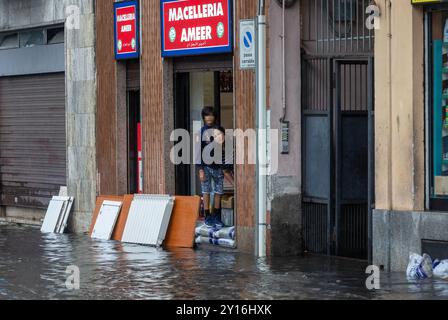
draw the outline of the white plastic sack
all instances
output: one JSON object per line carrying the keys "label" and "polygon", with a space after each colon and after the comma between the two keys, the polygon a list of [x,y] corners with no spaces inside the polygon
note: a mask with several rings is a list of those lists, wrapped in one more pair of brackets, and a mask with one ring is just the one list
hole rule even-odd
{"label": "white plastic sack", "polygon": [[217,239],[206,237],[200,236],[196,238],[196,243],[199,244],[210,244],[225,247],[230,248],[234,248],[235,246],[235,242],[234,240],[226,239]]}
{"label": "white plastic sack", "polygon": [[434,262],[434,266],[433,275],[434,277],[446,280],[448,280],[448,260],[438,261],[438,260]]}
{"label": "white plastic sack", "polygon": [[226,239],[235,240],[235,227],[230,227],[226,228],[223,228],[213,233],[213,238],[218,239]]}
{"label": "white plastic sack", "polygon": [[433,276],[433,265],[431,257],[429,255],[425,254],[421,256],[417,254],[413,253],[410,255],[410,259],[407,271],[407,276],[409,280],[420,280],[430,278]]}
{"label": "white plastic sack", "polygon": [[226,239],[235,240],[235,227],[227,227],[219,229],[219,228],[210,227],[206,225],[201,225],[195,229],[195,233],[196,237],[200,236],[205,237],[219,239]]}
{"label": "white plastic sack", "polygon": [[210,227],[209,228],[206,224],[200,226],[195,229],[195,234],[197,237],[200,236],[213,238],[214,232],[218,231],[217,230],[216,228]]}

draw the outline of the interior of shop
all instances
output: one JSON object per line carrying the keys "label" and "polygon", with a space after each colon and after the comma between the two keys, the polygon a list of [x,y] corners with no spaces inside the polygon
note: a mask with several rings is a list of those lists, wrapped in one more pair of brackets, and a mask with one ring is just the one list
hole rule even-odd
{"label": "interior of shop", "polygon": [[429,82],[433,84],[429,86],[434,91],[430,96],[432,101],[428,119],[431,129],[430,136],[431,142],[430,163],[431,171],[430,178],[432,187],[430,196],[431,200],[431,209],[447,209],[446,201],[448,198],[448,11],[436,10],[429,15],[430,23],[429,37],[431,52],[429,52],[428,57],[433,67],[428,69],[431,73]]}
{"label": "interior of shop", "polygon": [[[216,125],[226,129],[234,129],[233,77],[232,70],[221,70],[219,71],[200,71],[176,73],[175,78],[175,127],[178,129],[185,129],[190,133],[190,137],[194,137],[199,123],[199,127],[203,127],[202,110],[206,107],[213,107],[217,116]],[[193,160],[190,164],[181,164],[176,167],[176,195],[197,195],[202,197],[201,184],[199,177],[199,170]],[[235,192],[234,184],[232,180],[233,172],[233,166],[229,173],[225,175],[224,184],[224,194],[221,199],[221,219],[225,227],[235,227],[235,222],[234,202]],[[211,213],[216,206],[212,192],[210,201]],[[202,205],[200,222],[205,218],[204,213],[207,209]],[[193,159],[194,152],[193,139],[191,139],[191,154]]]}
{"label": "interior of shop", "polygon": [[138,194],[143,193],[142,160],[141,107],[140,71],[140,60],[128,60],[126,63],[126,113],[127,147],[127,192],[130,194]]}
{"label": "interior of shop", "polygon": [[130,194],[142,193],[141,160],[142,155],[141,154],[141,122],[140,99],[140,90],[129,90],[127,93],[127,112],[129,121],[128,122],[128,178],[128,189]]}

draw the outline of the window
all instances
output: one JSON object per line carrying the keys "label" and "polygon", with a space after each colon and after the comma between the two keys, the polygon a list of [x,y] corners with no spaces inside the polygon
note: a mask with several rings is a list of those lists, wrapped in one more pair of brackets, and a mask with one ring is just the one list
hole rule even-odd
{"label": "window", "polygon": [[17,48],[18,46],[18,34],[16,33],[0,35],[0,50],[3,49],[8,49]]}
{"label": "window", "polygon": [[33,29],[35,30],[31,30],[23,31],[19,33],[20,43],[20,47],[33,47],[39,45],[43,45],[44,43],[44,29]]}
{"label": "window", "polygon": [[39,28],[15,31],[11,31],[0,33],[0,50],[5,49],[26,48],[43,45],[48,45],[64,43],[65,38],[64,29],[64,25],[57,25],[44,28]]}
{"label": "window", "polygon": [[58,27],[60,28],[55,28],[47,29],[47,44],[51,44],[64,43],[64,28],[62,27]]}

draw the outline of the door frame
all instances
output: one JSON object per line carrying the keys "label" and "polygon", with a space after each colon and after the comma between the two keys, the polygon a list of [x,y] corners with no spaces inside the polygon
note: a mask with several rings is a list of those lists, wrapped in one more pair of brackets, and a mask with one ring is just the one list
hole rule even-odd
{"label": "door frame", "polygon": [[[190,69],[180,62],[180,68],[175,68],[173,76],[174,78],[173,94],[174,100],[173,106],[174,118],[174,129],[180,128],[178,118],[178,107],[179,103],[178,92],[178,78],[180,75],[186,77],[182,80],[186,81],[186,90],[187,92],[184,98],[186,99],[183,106],[184,112],[184,116],[181,117],[183,124],[187,123],[186,128],[181,128],[190,132],[191,121],[190,114],[190,83],[189,74],[197,72],[214,72],[214,98],[215,110],[218,114],[218,124],[221,124],[221,94],[219,86],[220,79],[219,78],[219,73],[231,71],[233,73],[233,68],[231,68],[224,63],[215,65],[209,65],[205,64],[200,67],[197,65],[198,61],[194,60],[192,64]],[[192,191],[191,186],[191,179],[197,179],[199,183],[199,177],[192,177],[190,170],[183,169],[189,172],[185,175],[189,178],[189,182],[186,192],[191,196]],[[235,112],[235,103],[233,103],[233,118],[234,128],[236,123]],[[179,166],[175,166],[175,181],[177,181]],[[237,184],[235,179],[235,198],[237,194]],[[236,220],[236,207],[234,210],[235,222]],[[234,97],[232,101],[235,101]],[[176,187],[177,189],[177,182]]]}
{"label": "door frame", "polygon": [[[306,153],[305,146],[305,122],[306,116],[321,115],[326,114],[329,122],[330,154],[329,169],[330,180],[327,200],[318,200],[322,203],[327,204],[327,255],[339,256],[339,224],[341,201],[341,190],[340,186],[341,150],[341,139],[337,139],[341,134],[341,114],[339,111],[341,104],[341,82],[337,80],[341,78],[340,65],[351,63],[365,63],[367,66],[367,103],[368,139],[367,143],[368,153],[368,158],[367,215],[367,260],[372,263],[373,249],[373,213],[375,198],[374,138],[374,103],[373,99],[374,87],[373,57],[358,56],[350,57],[310,56],[304,55],[302,60],[322,59],[327,61],[329,70],[329,76],[327,80],[331,82],[328,92],[328,111],[308,111],[304,109],[304,104],[302,101],[302,155]],[[302,157],[302,177],[306,177],[306,157]],[[316,199],[309,198],[309,202],[314,203]],[[303,188],[304,199],[306,200],[305,189]]]}
{"label": "door frame", "polygon": [[335,221],[333,235],[335,241],[334,245],[335,249],[335,256],[339,256],[340,252],[339,247],[340,242],[339,239],[341,208],[342,203],[341,196],[342,189],[340,180],[341,172],[341,146],[342,140],[337,138],[341,136],[341,106],[342,102],[341,81],[337,81],[341,78],[340,66],[344,64],[361,64],[365,63],[367,67],[367,123],[368,137],[367,142],[368,156],[368,170],[367,174],[368,178],[367,193],[367,259],[370,264],[373,260],[373,214],[375,193],[374,180],[375,175],[374,152],[374,109],[373,92],[374,78],[373,65],[374,61],[372,57],[346,57],[342,58],[337,58],[333,60],[333,87],[334,93],[332,111],[333,117],[332,140],[334,143],[333,147],[335,152],[335,162],[333,167],[335,183],[331,186],[335,188],[334,216]]}

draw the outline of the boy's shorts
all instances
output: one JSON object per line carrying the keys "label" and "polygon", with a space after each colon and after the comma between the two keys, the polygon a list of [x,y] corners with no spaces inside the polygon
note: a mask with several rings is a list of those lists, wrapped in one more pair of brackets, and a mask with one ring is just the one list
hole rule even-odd
{"label": "boy's shorts", "polygon": [[[201,183],[202,190],[202,194],[211,194],[213,190],[214,192],[215,194],[222,195],[224,194],[224,174],[222,169],[221,168],[217,169],[209,167],[205,166],[207,167],[204,167],[205,177],[205,181]],[[212,183],[213,181],[214,187],[212,190]]]}

